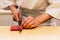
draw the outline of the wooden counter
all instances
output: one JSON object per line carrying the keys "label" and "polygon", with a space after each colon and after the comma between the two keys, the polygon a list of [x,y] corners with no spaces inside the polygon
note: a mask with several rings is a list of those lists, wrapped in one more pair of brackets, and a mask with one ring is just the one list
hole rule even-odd
{"label": "wooden counter", "polygon": [[10,31],[10,26],[0,26],[0,40],[60,40],[60,27],[59,26],[53,27],[55,26],[41,26],[34,29],[24,29],[21,33],[18,31]]}

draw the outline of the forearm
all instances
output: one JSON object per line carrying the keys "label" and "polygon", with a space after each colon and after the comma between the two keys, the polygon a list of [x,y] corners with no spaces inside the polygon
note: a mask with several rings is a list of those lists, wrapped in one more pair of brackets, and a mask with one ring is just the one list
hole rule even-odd
{"label": "forearm", "polygon": [[36,19],[39,20],[40,24],[52,18],[53,17],[46,13],[43,14],[38,16]]}

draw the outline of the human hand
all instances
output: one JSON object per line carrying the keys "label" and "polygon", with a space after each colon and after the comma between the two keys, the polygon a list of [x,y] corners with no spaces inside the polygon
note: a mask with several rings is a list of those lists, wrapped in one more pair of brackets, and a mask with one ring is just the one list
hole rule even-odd
{"label": "human hand", "polygon": [[25,20],[23,20],[22,24],[24,28],[29,28],[27,29],[32,28],[33,28],[37,27],[40,23],[38,19],[33,18],[32,16],[28,16]]}
{"label": "human hand", "polygon": [[16,21],[19,21],[21,18],[21,14],[19,10],[14,6],[16,5],[10,5],[9,7],[13,15],[13,19]]}
{"label": "human hand", "polygon": [[13,19],[16,21],[20,21],[21,19],[21,14],[18,10],[14,10],[13,14],[12,12],[13,16]]}

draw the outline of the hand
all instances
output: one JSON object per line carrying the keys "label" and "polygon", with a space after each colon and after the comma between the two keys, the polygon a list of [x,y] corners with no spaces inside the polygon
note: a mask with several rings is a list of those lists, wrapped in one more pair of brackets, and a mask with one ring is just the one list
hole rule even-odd
{"label": "hand", "polygon": [[26,28],[33,28],[37,27],[40,23],[39,23],[38,19],[36,19],[30,16],[28,16],[22,23],[23,27]]}
{"label": "hand", "polygon": [[19,21],[21,18],[21,14],[19,10],[17,9],[16,9],[15,5],[10,5],[9,7],[12,12],[13,16],[13,18],[15,21]]}
{"label": "hand", "polygon": [[19,21],[21,18],[21,14],[18,10],[14,10],[12,14],[13,14],[13,19],[16,19],[14,20]]}
{"label": "hand", "polygon": [[32,28],[36,27],[40,24],[52,18],[53,17],[46,13],[43,14],[38,16],[39,17],[34,18],[30,16],[25,19],[22,23],[23,27],[26,28]]}

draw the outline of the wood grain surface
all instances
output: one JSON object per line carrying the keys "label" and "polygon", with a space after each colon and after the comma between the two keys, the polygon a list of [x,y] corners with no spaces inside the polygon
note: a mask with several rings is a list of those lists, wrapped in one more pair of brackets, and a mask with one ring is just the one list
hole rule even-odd
{"label": "wood grain surface", "polygon": [[40,26],[34,29],[22,29],[24,30],[20,33],[19,31],[10,31],[10,26],[0,26],[0,40],[60,40],[60,27],[58,26]]}

